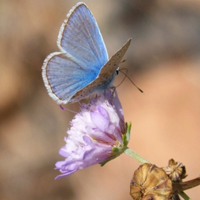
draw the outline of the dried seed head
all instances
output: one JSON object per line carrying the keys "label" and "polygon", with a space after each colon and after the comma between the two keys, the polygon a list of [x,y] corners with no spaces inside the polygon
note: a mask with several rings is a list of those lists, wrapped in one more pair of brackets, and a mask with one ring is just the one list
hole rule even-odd
{"label": "dried seed head", "polygon": [[164,170],[172,181],[175,182],[181,181],[183,179],[187,176],[186,172],[186,168],[185,167],[182,163],[174,161],[174,159],[170,159],[168,163],[168,166],[163,168]]}
{"label": "dried seed head", "polygon": [[151,164],[147,163],[146,163],[142,165],[134,172],[133,178],[131,182],[130,189],[130,193],[133,199],[136,200],[169,200],[172,196],[173,189],[172,186],[172,182],[167,175],[163,169]]}

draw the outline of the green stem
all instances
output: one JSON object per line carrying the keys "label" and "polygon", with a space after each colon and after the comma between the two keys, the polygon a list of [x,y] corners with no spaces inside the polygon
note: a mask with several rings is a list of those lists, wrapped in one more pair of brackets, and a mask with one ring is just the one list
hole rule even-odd
{"label": "green stem", "polygon": [[182,191],[183,192],[179,192],[179,195],[186,200],[191,200],[190,197],[189,197]]}
{"label": "green stem", "polygon": [[123,152],[125,153],[139,162],[143,164],[146,163],[150,163],[148,161],[135,152],[127,147],[125,151]]}

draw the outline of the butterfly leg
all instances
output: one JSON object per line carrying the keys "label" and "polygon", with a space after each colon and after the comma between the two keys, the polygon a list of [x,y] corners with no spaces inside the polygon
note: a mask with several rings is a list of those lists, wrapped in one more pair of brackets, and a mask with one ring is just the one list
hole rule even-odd
{"label": "butterfly leg", "polygon": [[111,86],[110,88],[112,91],[112,98],[114,96],[116,89],[116,87],[115,86]]}

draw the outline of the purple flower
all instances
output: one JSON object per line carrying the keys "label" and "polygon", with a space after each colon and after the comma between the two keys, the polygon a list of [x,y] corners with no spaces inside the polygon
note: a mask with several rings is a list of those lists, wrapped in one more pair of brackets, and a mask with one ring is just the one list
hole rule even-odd
{"label": "purple flower", "polygon": [[124,120],[122,108],[116,93],[114,97],[109,91],[105,96],[102,95],[94,99],[88,104],[81,104],[81,111],[77,114],[71,122],[71,128],[67,131],[68,135],[65,139],[66,145],[60,149],[59,154],[64,157],[65,157],[65,161],[59,161],[56,163],[56,167],[62,174],[56,177],[56,179],[61,177],[66,176],[76,171],[95,164],[108,162],[107,161],[114,158],[123,152],[124,147],[125,147],[128,141],[124,142],[124,135],[126,130]]}

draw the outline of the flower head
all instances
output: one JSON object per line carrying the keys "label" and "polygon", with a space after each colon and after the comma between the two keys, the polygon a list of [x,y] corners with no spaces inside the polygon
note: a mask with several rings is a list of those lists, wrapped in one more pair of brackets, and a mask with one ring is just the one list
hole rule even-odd
{"label": "flower head", "polygon": [[94,99],[88,104],[82,104],[80,112],[76,114],[74,118],[71,122],[71,128],[67,131],[68,135],[65,139],[66,145],[60,149],[59,154],[64,157],[65,157],[65,161],[60,161],[56,163],[56,167],[62,174],[55,178],[59,178],[70,174],[76,171],[92,165],[100,163],[104,163],[114,158],[123,152],[123,150],[128,143],[124,136],[126,130],[124,120],[122,108],[116,93],[114,97],[109,91],[105,96],[102,95]]}

